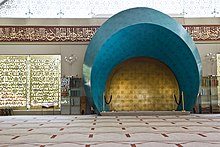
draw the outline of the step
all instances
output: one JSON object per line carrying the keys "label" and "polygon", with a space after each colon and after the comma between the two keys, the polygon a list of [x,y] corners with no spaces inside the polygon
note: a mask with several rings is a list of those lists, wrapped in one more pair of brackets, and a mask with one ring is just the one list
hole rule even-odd
{"label": "step", "polygon": [[190,113],[190,111],[182,111],[184,112],[180,111],[110,111],[106,112],[101,112],[100,114],[103,116],[143,116],[141,115],[146,116],[144,115],[148,116],[163,115],[189,115]]}

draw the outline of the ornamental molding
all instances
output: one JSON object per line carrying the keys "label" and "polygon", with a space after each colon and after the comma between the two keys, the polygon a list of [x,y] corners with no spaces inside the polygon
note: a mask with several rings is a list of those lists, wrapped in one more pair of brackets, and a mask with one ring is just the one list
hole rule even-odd
{"label": "ornamental molding", "polygon": [[194,41],[220,41],[220,25],[185,25],[183,26],[191,36],[192,37]]}
{"label": "ornamental molding", "polygon": [[3,42],[89,42],[99,27],[100,26],[0,26],[0,41]]}
{"label": "ornamental molding", "polygon": [[[100,26],[0,26],[0,42],[89,42],[97,30]],[[220,41],[220,25],[184,25],[183,27],[185,28],[192,37],[194,41]]]}

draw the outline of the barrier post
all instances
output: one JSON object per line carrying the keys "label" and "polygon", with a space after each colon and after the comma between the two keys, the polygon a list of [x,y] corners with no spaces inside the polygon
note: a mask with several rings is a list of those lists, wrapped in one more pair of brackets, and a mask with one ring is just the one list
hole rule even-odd
{"label": "barrier post", "polygon": [[103,105],[102,109],[104,110],[101,111],[105,112],[105,98],[104,97],[105,93],[103,91]]}
{"label": "barrier post", "polygon": [[184,94],[182,90],[182,112],[185,112],[184,99]]}

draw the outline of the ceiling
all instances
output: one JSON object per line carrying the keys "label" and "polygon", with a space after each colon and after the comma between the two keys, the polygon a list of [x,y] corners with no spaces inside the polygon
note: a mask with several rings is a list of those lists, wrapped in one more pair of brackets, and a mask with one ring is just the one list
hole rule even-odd
{"label": "ceiling", "polygon": [[0,0],[0,17],[3,18],[95,18],[93,17],[100,18],[108,18],[117,13],[123,10],[136,7],[147,7],[155,9],[160,11],[173,17],[219,17],[220,7],[220,0]]}

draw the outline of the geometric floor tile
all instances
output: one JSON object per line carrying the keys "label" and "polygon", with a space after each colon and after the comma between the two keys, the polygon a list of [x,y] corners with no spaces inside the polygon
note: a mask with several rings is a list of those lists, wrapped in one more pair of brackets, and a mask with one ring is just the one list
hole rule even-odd
{"label": "geometric floor tile", "polygon": [[19,147],[65,147],[69,146],[78,147],[110,147],[114,146],[125,147],[155,147],[153,146],[162,147],[189,147],[193,146],[198,147],[202,146],[213,147],[220,147],[220,115],[218,114],[213,115],[211,114],[206,115],[198,114],[192,114],[185,116],[108,116],[86,115],[67,115],[21,116],[0,116],[0,147],[12,146]]}

